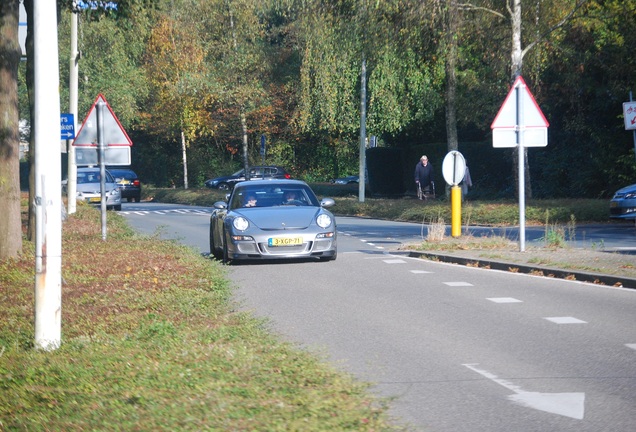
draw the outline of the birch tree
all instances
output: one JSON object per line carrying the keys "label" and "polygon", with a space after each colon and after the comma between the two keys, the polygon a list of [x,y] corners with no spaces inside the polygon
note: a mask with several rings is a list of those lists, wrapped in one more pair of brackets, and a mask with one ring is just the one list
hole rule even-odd
{"label": "birch tree", "polygon": [[[479,2],[459,4],[461,9],[483,11],[494,15],[509,22],[511,42],[510,51],[510,81],[511,85],[522,73],[524,56],[539,43],[544,40],[556,30],[562,27],[574,17],[576,13],[588,0],[575,0],[568,2],[568,5],[562,5],[556,10],[560,11],[565,6],[570,8],[564,14],[556,16],[548,14],[541,14],[540,0],[537,0],[535,11],[535,31],[528,44],[524,47],[522,41],[523,20],[522,7],[522,0],[506,0],[504,12],[494,8],[489,2],[477,3]],[[532,198],[532,192],[527,154],[527,149],[525,146],[521,155],[518,147],[514,158],[523,157],[524,161],[525,191],[526,197]],[[517,160],[513,161],[515,176],[519,177]]]}

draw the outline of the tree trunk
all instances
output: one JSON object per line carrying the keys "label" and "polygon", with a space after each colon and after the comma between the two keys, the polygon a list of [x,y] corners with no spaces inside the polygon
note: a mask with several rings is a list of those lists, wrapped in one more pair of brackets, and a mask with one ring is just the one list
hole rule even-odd
{"label": "tree trunk", "polygon": [[187,158],[185,134],[184,135],[183,129],[181,132],[182,150],[183,169],[184,179],[184,189],[188,189],[188,179],[187,162]]}
{"label": "tree trunk", "polygon": [[457,5],[456,1],[451,1],[448,7],[447,14],[446,60],[445,66],[446,80],[446,121],[447,143],[447,148],[449,152],[458,149],[457,123],[456,114],[456,90],[457,84],[456,71],[456,67],[458,51],[457,42],[458,16]]}
{"label": "tree trunk", "polygon": [[0,200],[3,204],[2,217],[0,217],[0,259],[12,258],[17,257],[22,250],[22,237],[20,209],[19,143],[18,77],[18,70],[21,54],[18,37],[19,17],[19,0],[4,0],[0,6],[0,45],[4,55],[0,56],[0,112],[3,116],[0,120]]}
{"label": "tree trunk", "polygon": [[[27,53],[26,68],[26,81],[29,101],[30,125],[34,124],[34,97],[34,63],[33,54],[34,50],[33,41],[34,37],[33,30],[34,13],[33,12],[33,0],[24,0],[24,5],[27,16],[27,26],[26,49]],[[35,205],[35,145],[34,134],[31,132],[29,140],[29,151],[27,156],[29,168],[29,193],[28,208],[27,239],[35,243],[36,232]]]}
{"label": "tree trunk", "polygon": [[[446,84],[446,118],[447,148],[448,152],[458,149],[457,119],[456,116],[456,90],[457,86],[456,69],[458,51],[457,42],[458,18],[457,1],[450,1],[447,9],[446,24],[447,28],[446,35],[446,50],[445,54],[446,58],[445,66]],[[446,195],[450,197],[450,189],[447,185],[446,190]]]}
{"label": "tree trunk", "polygon": [[[523,54],[521,46],[521,0],[513,0],[513,8],[511,12],[512,38],[511,63],[511,82],[513,83],[521,75],[522,71]],[[532,199],[532,191],[530,179],[528,158],[527,157],[527,148],[523,146],[523,150],[518,146],[514,153],[513,162],[513,168],[517,181],[520,175],[519,171],[518,158],[522,156],[523,160],[525,186],[524,191],[527,199]]]}
{"label": "tree trunk", "polygon": [[245,179],[248,180],[250,179],[249,165],[248,150],[248,133],[247,122],[245,112],[241,106],[240,113],[240,118],[242,130],[242,142],[243,158],[245,173]]}

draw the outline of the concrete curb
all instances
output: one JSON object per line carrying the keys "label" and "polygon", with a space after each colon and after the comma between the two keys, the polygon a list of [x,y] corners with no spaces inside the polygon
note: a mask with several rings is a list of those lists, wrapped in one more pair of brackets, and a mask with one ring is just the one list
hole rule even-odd
{"label": "concrete curb", "polygon": [[451,263],[473,267],[475,267],[535,275],[540,276],[572,280],[608,286],[636,289],[636,279],[618,276],[587,272],[521,264],[492,260],[469,258],[444,254],[425,252],[417,252],[411,251],[406,254],[410,257],[418,257],[440,262]]}

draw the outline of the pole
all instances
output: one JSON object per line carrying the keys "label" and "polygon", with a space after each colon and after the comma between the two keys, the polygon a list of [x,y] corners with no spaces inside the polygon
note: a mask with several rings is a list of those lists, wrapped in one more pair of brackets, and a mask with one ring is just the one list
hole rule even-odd
{"label": "pole", "polygon": [[366,164],[366,85],[366,60],[363,55],[361,73],[361,95],[360,108],[361,112],[360,131],[360,146],[359,150],[360,154],[359,159],[359,202],[365,202]]}
{"label": "pole", "polygon": [[451,188],[451,233],[452,237],[460,237],[461,233],[461,196],[462,192],[461,187],[457,185],[453,185]]}
{"label": "pole", "polygon": [[522,99],[524,93],[523,88],[523,84],[519,84],[516,89],[517,97],[517,140],[518,162],[519,206],[519,244],[520,252],[525,252],[525,166],[524,161],[525,157],[524,144],[525,125],[524,120],[523,103]]}
{"label": "pole", "polygon": [[100,181],[101,203],[101,228],[102,238],[105,242],[107,235],[107,219],[106,217],[107,203],[105,183],[106,178],[105,159],[104,127],[104,113],[105,103],[100,100],[97,104],[96,108],[97,124],[98,152],[98,159],[100,171]]}
{"label": "pole", "polygon": [[[78,99],[78,44],[77,40],[78,24],[78,13],[74,11],[71,17],[71,48],[69,70],[69,111],[73,116],[74,130],[77,129]],[[67,141],[68,154],[67,199],[68,214],[76,213],[77,170],[75,148],[72,144],[72,140]]]}
{"label": "pole", "polygon": [[[636,130],[633,130],[633,138],[634,146],[635,158],[636,156]],[[632,91],[630,91],[630,102],[634,101],[633,100]]]}
{"label": "pole", "polygon": [[61,157],[59,143],[60,131],[59,70],[56,3],[48,0],[33,0],[34,49],[34,107],[35,187],[36,236],[34,325],[35,329],[34,343],[36,348],[48,351],[58,349],[61,343],[61,286],[62,236]]}

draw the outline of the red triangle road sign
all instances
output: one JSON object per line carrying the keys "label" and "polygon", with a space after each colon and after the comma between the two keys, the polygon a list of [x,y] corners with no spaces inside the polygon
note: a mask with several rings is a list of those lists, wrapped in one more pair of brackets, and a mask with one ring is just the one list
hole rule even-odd
{"label": "red triangle road sign", "polygon": [[[523,79],[520,75],[515,81],[513,85],[492,124],[490,129],[507,128],[514,128],[518,126],[523,126],[527,128],[535,128],[533,127],[547,128],[549,124]],[[521,86],[522,96],[521,94],[523,114],[523,125],[518,125],[517,98],[517,88]]]}
{"label": "red triangle road sign", "polygon": [[132,142],[103,95],[99,94],[94,102],[73,143],[74,146],[80,146],[97,147],[98,143],[97,124],[97,114],[95,108],[99,102],[104,102],[108,110],[104,110],[103,129],[104,146],[132,146]]}

